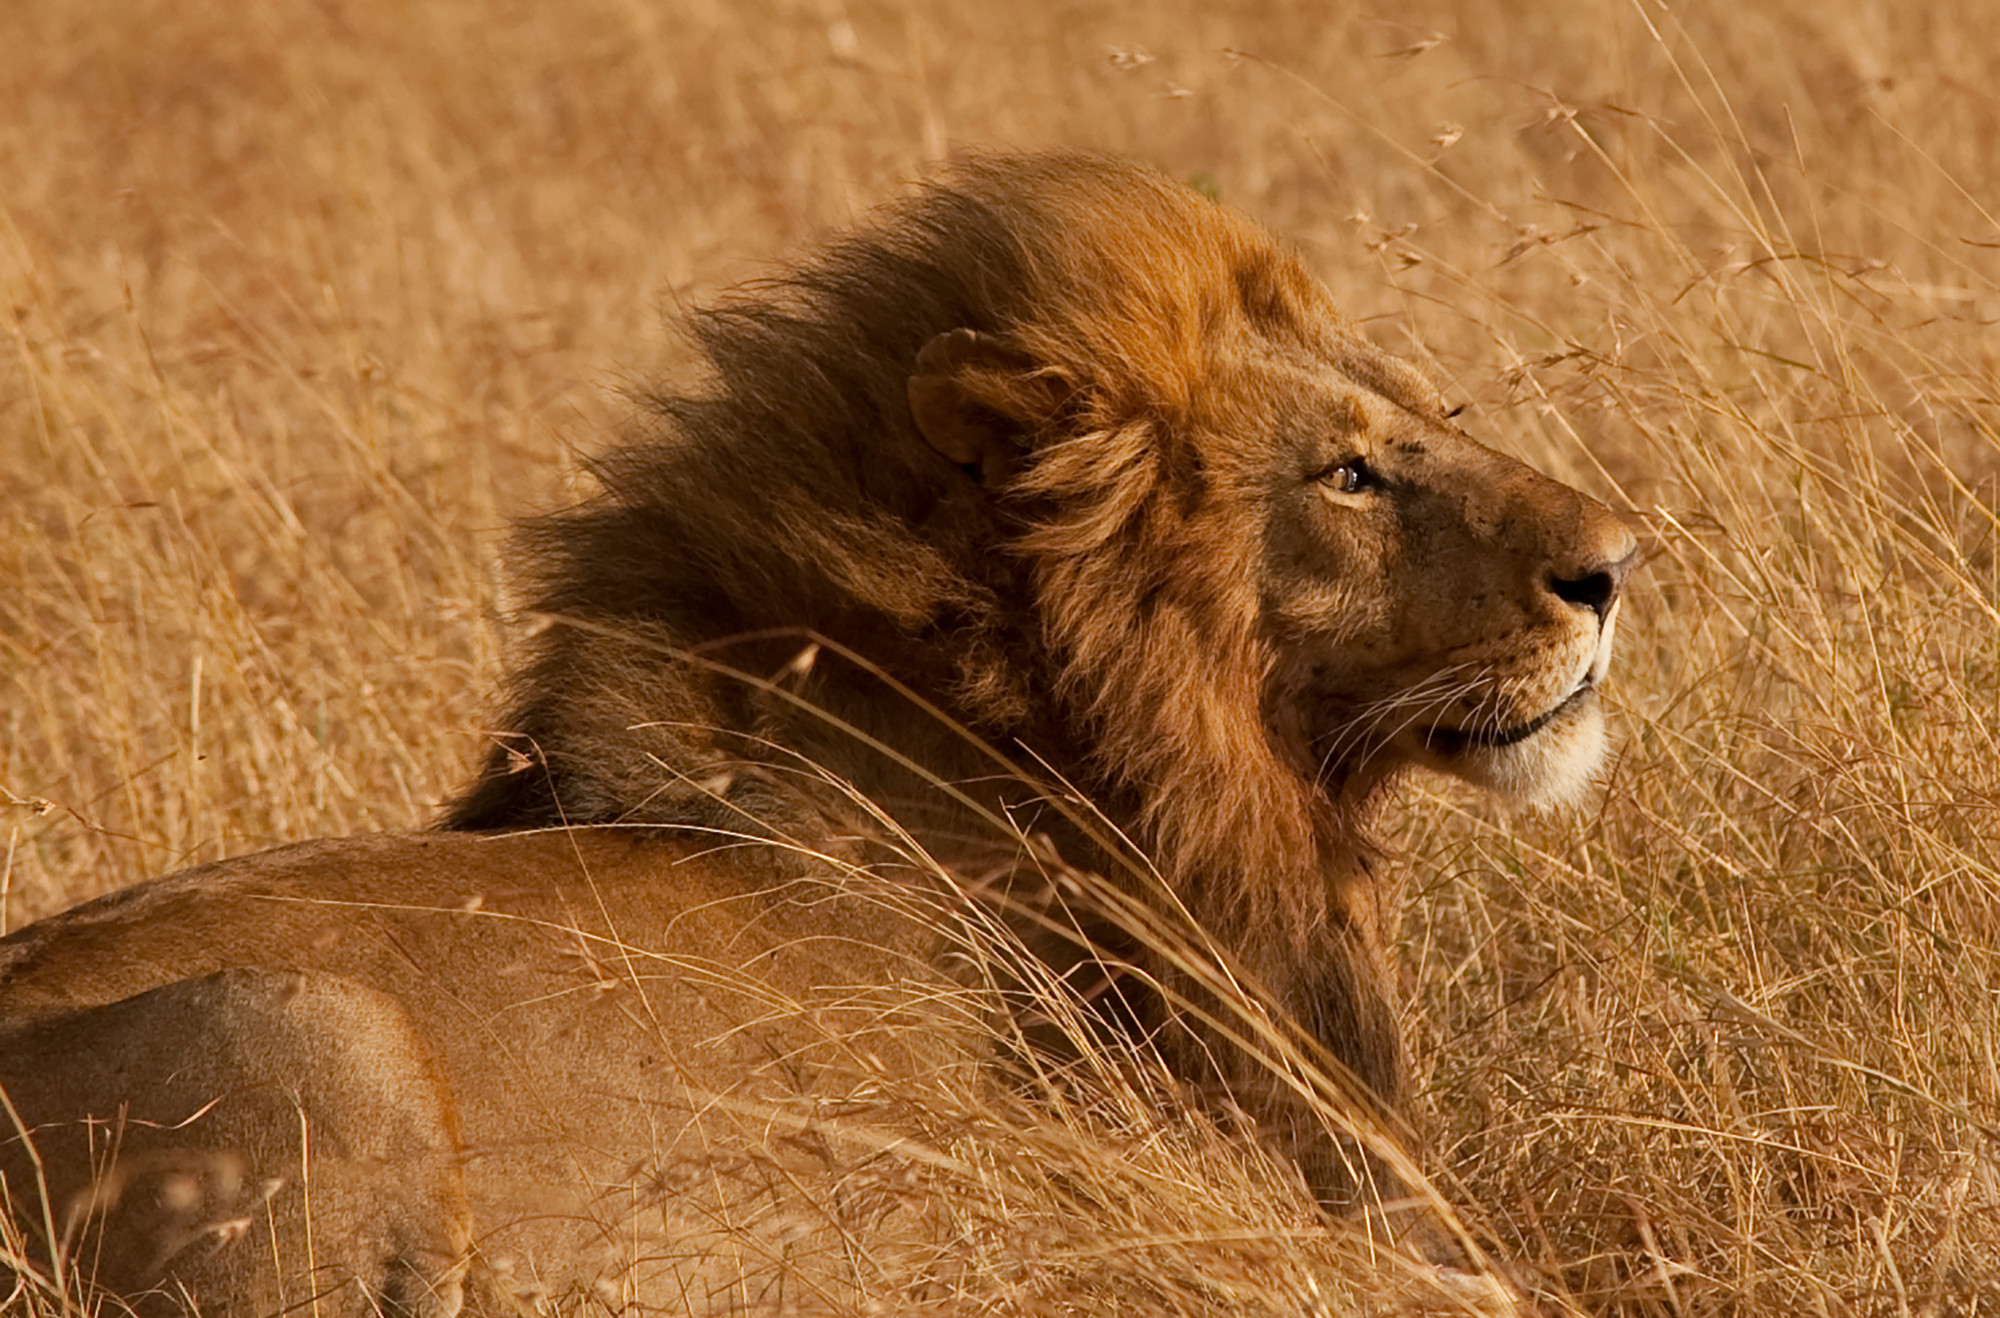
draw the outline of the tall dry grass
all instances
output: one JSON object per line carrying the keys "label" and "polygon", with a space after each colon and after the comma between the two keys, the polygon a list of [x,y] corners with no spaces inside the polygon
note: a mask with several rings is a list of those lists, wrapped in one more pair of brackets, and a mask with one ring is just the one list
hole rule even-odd
{"label": "tall dry grass", "polygon": [[[0,267],[9,349],[0,370],[0,925],[10,927],[139,876],[293,837],[422,824],[474,759],[505,635],[497,547],[509,514],[558,502],[621,409],[618,386],[676,363],[658,317],[849,217],[959,143],[1108,145],[1198,180],[1296,240],[1380,341],[1420,358],[1472,406],[1476,433],[1612,500],[1649,533],[1616,673],[1620,749],[1598,808],[1554,818],[1505,818],[1457,793],[1415,794],[1399,823],[1410,890],[1401,936],[1424,1122],[1445,1192],[1550,1298],[1590,1314],[1970,1314],[2000,1311],[2000,372],[1996,367],[2000,11],[1863,2],[1426,4],[1377,15],[1335,6],[799,0],[563,5],[15,0],[0,21]],[[1143,1196],[1099,1223],[1021,1190],[1008,1219],[1044,1223],[1036,1258],[1120,1259],[1114,1308],[1311,1307],[1304,1291],[1182,1287],[1193,1273],[1281,1275],[1292,1235],[1256,1232],[1264,1188],[1191,1151],[1173,1204]]]}

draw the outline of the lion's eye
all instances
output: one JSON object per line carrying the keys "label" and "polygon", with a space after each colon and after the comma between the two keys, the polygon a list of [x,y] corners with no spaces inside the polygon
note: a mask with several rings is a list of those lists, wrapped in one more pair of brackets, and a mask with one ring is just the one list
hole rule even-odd
{"label": "lion's eye", "polygon": [[1374,474],[1360,458],[1350,458],[1327,468],[1316,476],[1315,480],[1339,493],[1350,494],[1362,492],[1378,483]]}

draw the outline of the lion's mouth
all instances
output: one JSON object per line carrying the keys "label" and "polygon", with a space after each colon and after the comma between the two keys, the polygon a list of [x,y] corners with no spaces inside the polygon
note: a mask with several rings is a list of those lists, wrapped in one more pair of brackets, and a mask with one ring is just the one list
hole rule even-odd
{"label": "lion's mouth", "polygon": [[1586,675],[1576,688],[1558,704],[1537,717],[1513,727],[1492,730],[1476,729],[1461,729],[1433,726],[1424,733],[1425,747],[1439,754],[1453,756],[1477,749],[1498,749],[1514,745],[1536,734],[1588,696],[1594,689],[1596,683],[1594,675]]}

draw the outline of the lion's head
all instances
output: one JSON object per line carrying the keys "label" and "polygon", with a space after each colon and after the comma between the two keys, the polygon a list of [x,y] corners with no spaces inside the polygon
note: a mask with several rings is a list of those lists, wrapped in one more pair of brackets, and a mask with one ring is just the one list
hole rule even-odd
{"label": "lion's head", "polygon": [[1605,737],[1596,689],[1608,666],[1620,587],[1634,559],[1633,537],[1602,505],[1468,438],[1427,380],[1358,337],[1334,312],[1320,286],[1264,235],[1184,188],[1141,174],[1125,207],[1082,209],[1101,229],[1066,228],[1034,321],[993,332],[958,329],[931,339],[919,354],[909,393],[919,433],[987,488],[1003,511],[997,537],[1031,563],[1033,608],[1070,692],[1092,707],[1105,769],[1155,785],[1206,773],[1221,779],[1192,785],[1203,800],[1261,769],[1333,804],[1363,800],[1399,770],[1424,765],[1525,802],[1549,802],[1577,791],[1600,761]]}
{"label": "lion's head", "polygon": [[691,322],[707,378],[651,397],[644,431],[597,462],[604,493],[523,531],[535,609],[549,619],[515,678],[505,742],[447,820],[459,828],[639,819],[730,831],[818,829],[846,805],[827,777],[851,785],[949,864],[979,831],[959,804],[1018,805],[992,763],[995,750],[1073,785],[1150,855],[1184,902],[1385,1097],[1396,1090],[1393,1014],[1386,1005],[1363,836],[1371,805],[1399,772],[1426,766],[1532,801],[1564,796],[1590,777],[1604,742],[1597,696],[1634,540],[1600,504],[1472,441],[1419,372],[1374,348],[1337,314],[1323,288],[1261,228],[1163,175],[1095,155],[975,158],[777,280],[750,288]]}

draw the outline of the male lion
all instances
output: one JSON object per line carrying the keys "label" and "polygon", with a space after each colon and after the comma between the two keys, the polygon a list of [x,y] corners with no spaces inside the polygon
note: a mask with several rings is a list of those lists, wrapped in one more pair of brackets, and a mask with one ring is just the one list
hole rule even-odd
{"label": "male lion", "polygon": [[[1161,175],[1095,155],[975,158],[782,277],[693,318],[705,378],[651,398],[652,427],[594,463],[603,493],[520,533],[540,630],[512,681],[506,732],[437,835],[315,843],[203,868],[94,902],[0,941],[0,1078],[32,1140],[0,1151],[15,1220],[40,1251],[158,1307],[251,1314],[304,1298],[446,1315],[529,1274],[553,1289],[611,1285],[641,1303],[699,1308],[799,1301],[772,1288],[830,1233],[776,1226],[803,1174],[729,1159],[748,1128],[792,1131],[827,1166],[869,1166],[924,1120],[910,1086],[959,1084],[981,1007],[935,967],[977,888],[1098,1008],[1104,1028],[1151,1039],[1186,1084],[1232,1100],[1331,1203],[1353,1203],[1383,1169],[1329,1132],[1288,1058],[1329,1057],[1357,1100],[1393,1112],[1403,1082],[1368,826],[1393,781],[1421,766],[1534,802],[1576,793],[1602,756],[1599,693],[1634,540],[1602,505],[1468,439],[1428,382],[1354,332],[1303,267],[1254,224]],[[870,1259],[925,1250],[923,1212],[869,1218]],[[721,1268],[703,1219],[753,1223]]]}

